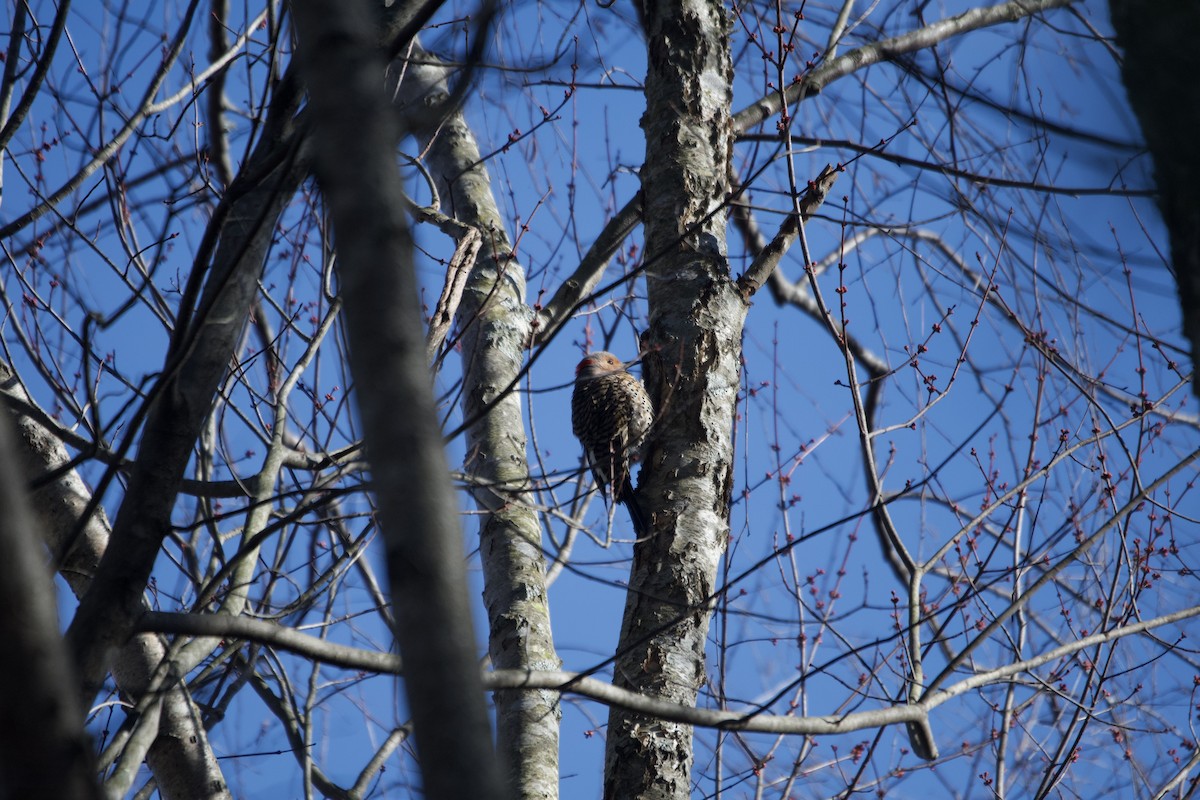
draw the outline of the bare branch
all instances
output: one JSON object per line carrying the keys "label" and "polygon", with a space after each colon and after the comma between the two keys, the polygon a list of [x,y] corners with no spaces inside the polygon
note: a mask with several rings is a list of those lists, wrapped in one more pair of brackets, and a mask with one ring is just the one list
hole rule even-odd
{"label": "bare branch", "polygon": [[559,287],[551,299],[538,311],[531,325],[534,345],[543,344],[549,341],[593,292],[602,279],[610,259],[641,220],[642,206],[640,191],[608,221],[576,269]]}
{"label": "bare branch", "polygon": [[953,17],[946,18],[905,34],[865,45],[818,66],[806,74],[801,81],[789,86],[782,95],[778,92],[772,93],[734,114],[733,123],[736,133],[747,131],[779,112],[785,105],[790,105],[802,97],[815,95],[831,82],[871,65],[906,54],[929,48],[952,37],[974,30],[1012,22],[1068,5],[1079,0],[1010,0],[1002,4],[971,9]]}
{"label": "bare branch", "polygon": [[412,238],[405,222],[404,196],[394,150],[399,137],[398,124],[384,92],[384,62],[373,46],[372,10],[365,1],[303,0],[293,3],[299,43],[297,57],[309,89],[315,143],[315,169],[337,233],[342,293],[345,301],[350,357],[386,544],[397,639],[408,665],[405,686],[420,749],[424,792],[429,798],[501,798],[507,794],[493,746],[477,660],[459,525],[432,394],[419,314]]}
{"label": "bare branch", "polygon": [[[773,274],[799,234],[799,225],[793,213],[785,219],[772,241],[759,249],[752,264],[736,282],[746,300],[752,297],[769,277]],[[799,202],[801,219],[808,220],[823,203],[841,171],[828,163],[813,180],[809,181],[807,190]]]}
{"label": "bare branch", "polygon": [[474,264],[482,245],[482,236],[477,228],[467,227],[457,244],[447,268],[446,280],[432,315],[426,341],[426,354],[430,362],[434,360],[456,315],[469,273]]}
{"label": "bare branch", "polygon": [[[890,724],[926,721],[927,712],[967,692],[1005,680],[1102,643],[1106,643],[1200,616],[1200,606],[1192,606],[1178,611],[1086,636],[1033,657],[975,673],[924,697],[920,703],[842,715],[803,716],[762,714],[758,710],[742,712],[702,709],[657,699],[576,672],[545,670],[495,670],[483,673],[483,681],[491,689],[551,690],[588,697],[608,705],[701,727],[795,735],[850,732]],[[146,611],[137,624],[141,631],[251,641],[288,651],[343,669],[403,674],[403,662],[397,655],[341,645],[268,621],[242,617]]]}

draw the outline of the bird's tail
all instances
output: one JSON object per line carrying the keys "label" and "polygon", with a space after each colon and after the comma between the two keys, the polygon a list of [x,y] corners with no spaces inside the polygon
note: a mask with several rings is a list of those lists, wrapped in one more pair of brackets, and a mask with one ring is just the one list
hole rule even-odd
{"label": "bird's tail", "polygon": [[637,499],[630,479],[626,476],[616,501],[626,505],[638,541],[645,538],[650,534],[650,528]]}

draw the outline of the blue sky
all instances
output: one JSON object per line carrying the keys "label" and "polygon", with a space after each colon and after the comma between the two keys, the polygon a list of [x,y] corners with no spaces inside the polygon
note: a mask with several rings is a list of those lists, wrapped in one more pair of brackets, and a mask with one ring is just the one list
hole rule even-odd
{"label": "blue sky", "polygon": [[[1158,219],[1147,197],[1060,194],[995,187],[866,154],[851,164],[806,234],[818,263],[866,230],[888,229],[856,248],[818,278],[827,302],[842,284],[851,328],[891,368],[879,421],[899,427],[876,440],[887,490],[928,479],[928,491],[891,507],[911,550],[927,557],[1023,469],[1034,429],[1036,458],[1052,458],[1060,429],[1076,442],[1142,386],[1156,399],[1175,381],[1145,334],[1179,345],[1177,313]],[[848,689],[867,668],[878,670],[868,707],[902,691],[895,645],[864,649],[862,664],[847,652],[890,633],[892,592],[900,592],[863,510],[868,500],[843,358],[823,326],[792,308],[778,308],[764,290],[756,299],[746,331],[731,546],[723,577],[738,575],[793,537],[821,531],[739,583],[712,627],[709,677],[724,644],[729,707],[761,700],[801,675],[809,714],[862,707]],[[1126,146],[1137,139],[1112,58],[1068,12],[1052,12],[1057,28],[1006,26],[845,79],[801,107],[793,134],[872,146],[887,138],[886,153],[991,176],[1073,187],[1148,187],[1149,164]],[[518,246],[531,302],[557,288],[612,213],[634,194],[644,147],[640,129],[643,46],[626,5],[529,3],[507,6],[467,109],[512,232],[529,225]],[[86,311],[112,315],[126,298],[124,252],[148,252],[157,270],[151,282],[170,304],[190,264],[216,195],[170,171],[128,191],[143,202],[129,225],[141,241],[121,244],[103,205],[79,216],[91,237],[48,234],[45,263],[30,261],[13,243],[3,277],[9,297],[20,297],[17,273],[59,313],[61,324],[33,306],[13,309],[3,336],[18,369],[28,364],[15,335],[16,323],[46,330],[39,352],[53,352],[77,399],[87,396],[77,341]],[[95,8],[77,8],[71,30],[82,73],[64,48],[50,80],[65,102],[39,101],[7,157],[1,220],[8,222],[31,206],[29,154],[45,144],[44,186],[56,188],[138,99],[161,53],[156,29],[177,23],[175,8],[144,3],[142,32]],[[573,365],[602,329],[617,329],[611,349],[628,359],[645,324],[644,290],[639,280],[626,319],[609,304],[572,322],[540,356],[525,384],[536,479],[556,483],[579,468],[567,412]],[[610,658],[617,639],[630,549],[626,543],[603,549],[582,535],[550,593],[558,649],[567,669],[585,670]],[[338,781],[355,774],[382,730],[406,717],[393,681],[322,670],[314,759]],[[295,361],[324,306],[320,297],[321,255],[310,185],[286,217],[264,278],[265,294],[299,315],[293,326],[272,312],[284,363]],[[1074,547],[1066,510],[1075,504],[1083,527],[1099,524],[1097,453],[1114,460],[1122,494],[1132,479],[1120,447],[1088,449],[1033,490],[1023,546],[1053,561]],[[244,689],[214,736],[238,793],[300,796],[297,768],[269,712]],[[183,102],[146,124],[156,134],[123,148],[111,172],[91,178],[71,203],[118,196],[113,187],[185,152],[203,135],[201,107]],[[355,438],[353,415],[344,411],[350,379],[331,340],[300,389],[321,405],[297,402],[293,423],[312,446],[332,447]],[[139,385],[161,367],[167,332],[147,301],[92,333],[91,348]],[[572,698],[563,703],[563,797],[598,797],[606,708]],[[251,473],[262,458],[262,358],[247,344],[248,384],[229,388],[247,416],[222,413],[218,476]],[[789,204],[782,157],[775,143],[741,142],[733,153],[740,174],[766,169],[747,196],[768,236]],[[1003,302],[1115,395],[1055,370],[945,253],[909,232],[938,237],[966,268],[993,276]],[[1131,671],[1152,663],[1165,726],[1187,723],[1185,665],[1144,647],[1120,651]],[[1194,427],[1147,425],[1123,438],[1150,477],[1197,441]],[[262,48],[236,63],[229,84],[235,158],[241,158],[251,129],[245,110],[261,101]],[[896,797],[947,789],[980,797],[979,764],[962,757],[895,782]],[[938,710],[933,723],[944,753],[980,736],[977,714],[1003,690],[993,688]],[[740,109],[764,91],[764,68],[744,34],[754,26],[749,13],[734,33],[739,62],[733,108]],[[97,408],[111,443],[122,435],[134,389],[107,374],[95,380]],[[915,25],[906,4],[884,4],[852,30],[841,51]],[[831,787],[851,748],[875,733],[823,738],[804,766]],[[418,228],[427,301],[435,300],[451,246],[436,230]],[[801,180],[856,153],[844,147],[797,145],[791,154]],[[1161,502],[1178,503],[1175,533],[1194,562],[1188,535],[1199,507],[1181,480]],[[1183,576],[1141,600],[1148,616],[1186,604],[1195,587]],[[331,630],[334,640],[386,648],[379,619],[366,617]],[[724,780],[742,780],[749,753],[766,754],[767,736],[724,748]],[[918,768],[899,731],[885,731],[878,770]],[[172,92],[208,60],[200,25],[166,87]],[[164,556],[157,572],[165,608],[189,595],[177,566]],[[821,49],[834,9],[806,5],[805,47]],[[373,604],[361,586],[347,584],[332,603],[337,616],[358,615]],[[450,428],[460,421],[453,403],[458,364],[452,356],[439,378]],[[426,44],[449,57],[462,45],[461,31],[448,24],[426,35]],[[696,778],[711,791],[713,733],[698,736]],[[394,797],[415,775],[393,758],[381,785]],[[946,621],[950,645],[966,640],[979,608]],[[1034,609],[1049,618],[1076,601],[1057,592],[1040,597]],[[1058,129],[986,107],[988,99],[1051,119]],[[1078,12],[1092,25],[1107,31],[1103,4],[1089,1]],[[735,275],[748,264],[739,237],[730,233],[730,263]],[[1044,736],[1037,714],[1051,720],[1046,703],[1031,702],[1030,740]],[[1008,591],[997,555],[977,575]],[[636,233],[613,273],[639,263],[640,235]],[[1096,560],[1120,559],[1130,541],[1106,541]],[[925,20],[948,16],[972,4],[925,6]],[[97,116],[90,86],[118,88]],[[1083,563],[1068,579],[1090,589],[1099,581]],[[49,219],[17,237],[19,248],[51,230]],[[962,92],[943,91],[922,76],[940,71]],[[1185,388],[1164,404],[1194,416]],[[795,250],[781,267],[790,280],[803,278]],[[766,774],[787,773],[789,739]],[[981,650],[979,667],[1005,655],[1000,645]],[[930,597],[949,600],[947,583],[930,579]],[[304,556],[289,565],[298,584],[308,575]],[[177,523],[187,527],[198,509],[184,502]],[[464,541],[473,549],[476,520],[467,514]],[[593,501],[590,519],[603,536],[601,505]],[[1150,751],[1168,738],[1130,737]],[[451,463],[462,463],[462,440],[450,442]],[[121,494],[117,483],[106,498],[111,515]],[[921,345],[921,371],[904,366]],[[229,535],[240,522],[234,513],[219,527]],[[560,501],[573,494],[569,482],[553,490]],[[352,532],[373,535],[363,519]],[[54,399],[34,380],[48,408]]]}

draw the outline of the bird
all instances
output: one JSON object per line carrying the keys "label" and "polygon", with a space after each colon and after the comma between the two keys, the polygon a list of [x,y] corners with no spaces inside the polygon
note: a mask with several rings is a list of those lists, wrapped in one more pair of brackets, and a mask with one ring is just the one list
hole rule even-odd
{"label": "bird", "polygon": [[633,490],[630,474],[632,465],[638,461],[654,419],[653,406],[642,382],[627,371],[627,364],[608,351],[588,353],[577,366],[571,405],[573,433],[581,444],[597,485],[607,506],[609,494],[627,507],[638,539],[644,538],[649,531]]}

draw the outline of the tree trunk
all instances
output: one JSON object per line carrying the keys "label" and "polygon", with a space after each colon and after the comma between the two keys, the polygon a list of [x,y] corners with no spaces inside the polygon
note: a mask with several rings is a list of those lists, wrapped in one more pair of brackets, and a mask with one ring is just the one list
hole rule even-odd
{"label": "tree trunk", "polygon": [[[485,582],[483,596],[489,622],[489,654],[494,669],[557,670],[561,665],[552,638],[539,519],[529,502],[530,484],[522,403],[515,387],[530,334],[531,311],[525,301],[525,272],[514,256],[477,144],[461,113],[438,114],[448,98],[447,69],[428,63],[433,57],[418,50],[415,63],[406,64],[398,98],[410,120],[424,121],[415,130],[431,174],[436,175],[444,212],[481,232],[483,242],[467,279],[456,318],[461,334],[464,391],[461,410],[468,423],[466,469],[474,486],[473,496],[480,511],[480,552]],[[558,796],[559,694],[551,690],[497,690],[495,697],[498,748],[517,796],[529,800],[551,800]]]}
{"label": "tree trunk", "polygon": [[[650,327],[643,338],[644,370],[658,418],[643,460],[640,493],[642,507],[651,517],[652,536],[636,545],[614,676],[616,686],[690,706],[705,679],[704,652],[717,566],[727,544],[732,471],[732,426],[737,400],[742,327],[747,308],[730,275],[726,255],[726,197],[729,186],[731,67],[727,16],[718,0],[693,0],[683,3],[648,3],[644,22],[650,45],[646,86],[647,108],[642,121],[647,145],[642,177]],[[692,757],[692,728],[616,709],[610,712],[606,751],[605,798],[689,798]]]}
{"label": "tree trunk", "polygon": [[240,342],[275,229],[276,220],[307,173],[303,134],[293,126],[297,98],[285,77],[273,100],[263,136],[214,214],[192,268],[176,328],[161,375],[143,409],[145,419],[127,489],[113,527],[111,541],[67,634],[81,682],[83,705],[88,707],[102,684],[117,649],[131,636],[151,571],[170,526],[183,475],[200,432],[213,407],[213,399]]}
{"label": "tree trunk", "polygon": [[299,38],[298,57],[310,92],[317,173],[336,231],[341,291],[345,302],[351,365],[385,543],[398,640],[404,663],[405,687],[414,722],[425,796],[435,800],[507,797],[496,762],[473,632],[462,539],[429,377],[411,238],[405,221],[404,198],[395,152],[399,131],[384,92],[384,69],[366,0],[297,0],[293,5]]}
{"label": "tree trunk", "polygon": [[0,798],[55,797],[64,800],[98,800],[102,795],[93,775],[95,767],[91,741],[85,733],[75,694],[68,690],[74,683],[68,652],[58,632],[54,590],[29,501],[26,477],[20,469],[9,414],[0,414],[0,609],[0,641],[4,641],[5,657],[0,660],[0,677],[6,690],[0,696],[0,717],[5,721],[0,731]]}
{"label": "tree trunk", "polygon": [[[16,430],[15,457],[23,475],[37,487],[32,494],[32,508],[40,534],[53,556],[60,573],[77,598],[85,595],[109,540],[110,530],[105,514],[98,508],[84,521],[83,516],[93,496],[75,470],[62,471],[70,458],[58,435],[41,422],[50,418],[32,404],[9,365],[0,360],[0,393],[26,408],[13,413]],[[122,761],[139,764],[144,757],[165,800],[220,800],[231,797],[205,730],[200,713],[185,685],[180,683],[159,692],[158,734],[145,752],[128,750],[122,754]],[[165,641],[158,634],[141,633],[128,640],[117,653],[112,672],[124,699],[135,704],[143,698],[168,651]],[[52,473],[58,476],[46,482],[45,478]]]}
{"label": "tree trunk", "polygon": [[[1119,44],[1124,50],[1122,77],[1154,163],[1154,176],[1159,192],[1158,202],[1170,240],[1170,259],[1178,287],[1185,336],[1191,344],[1193,368],[1200,353],[1200,153],[1196,146],[1196,134],[1200,127],[1200,85],[1195,78],[1200,71],[1200,52],[1193,41],[1200,30],[1200,5],[1193,0],[1161,0],[1152,4],[1115,0],[1110,0],[1110,13]],[[1194,371],[1193,390],[1200,396],[1200,371]]]}

